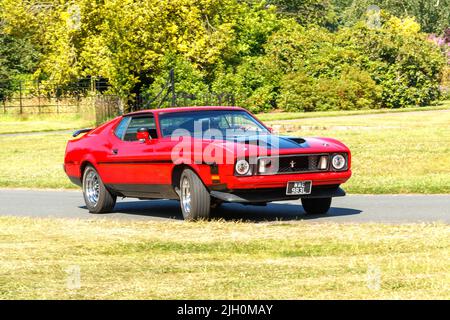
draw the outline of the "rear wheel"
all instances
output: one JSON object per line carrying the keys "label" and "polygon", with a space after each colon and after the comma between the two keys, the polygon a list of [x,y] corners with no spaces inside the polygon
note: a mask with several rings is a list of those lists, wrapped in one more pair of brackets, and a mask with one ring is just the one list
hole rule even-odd
{"label": "rear wheel", "polygon": [[83,194],[86,205],[90,213],[107,213],[112,211],[115,205],[116,201],[116,196],[112,195],[106,188],[101,179],[97,171],[91,166],[87,166],[84,172],[83,177]]}
{"label": "rear wheel", "polygon": [[303,198],[301,199],[304,211],[308,214],[326,214],[329,210],[331,206],[332,198],[330,197],[328,198]]}
{"label": "rear wheel", "polygon": [[181,175],[180,184],[180,203],[184,219],[190,221],[205,219],[209,219],[211,207],[211,198],[208,191],[198,176],[190,169],[185,169]]}

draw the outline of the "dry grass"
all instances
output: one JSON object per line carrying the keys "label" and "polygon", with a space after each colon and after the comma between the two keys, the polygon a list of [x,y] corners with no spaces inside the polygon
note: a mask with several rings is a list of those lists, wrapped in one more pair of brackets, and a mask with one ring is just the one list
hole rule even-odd
{"label": "dry grass", "polygon": [[[307,128],[288,134],[302,136],[326,136],[339,139],[349,146],[353,154],[353,176],[345,186],[346,191],[353,193],[422,193],[427,194],[450,193],[450,110],[421,112],[380,114],[358,116],[348,116],[293,120],[289,122]],[[70,138],[70,134],[48,134],[40,136],[30,136],[0,137],[0,187],[59,188],[76,188],[69,181],[62,170],[62,166],[66,141]]]}
{"label": "dry grass", "polygon": [[421,107],[412,107],[396,109],[375,109],[353,110],[348,111],[344,110],[336,111],[303,112],[276,112],[262,113],[257,115],[258,118],[263,121],[269,121],[290,120],[301,119],[331,117],[336,117],[358,115],[381,114],[404,113],[419,111],[427,111],[446,110],[450,109],[450,100],[446,100],[439,103],[435,106]]}
{"label": "dry grass", "polygon": [[39,132],[60,130],[77,129],[94,126],[95,121],[92,119],[86,119],[76,115],[21,115],[23,116],[15,115],[0,115],[0,134],[11,133],[18,133]]}
{"label": "dry grass", "polygon": [[353,157],[353,176],[345,187],[349,193],[450,193],[450,110],[424,112],[335,117],[295,120],[290,124],[301,125],[303,129],[288,134],[296,136],[322,136],[335,138],[343,142],[351,149]]}
{"label": "dry grass", "polygon": [[8,137],[6,136],[0,137],[0,186],[12,188],[20,187],[27,188],[73,188],[75,187],[68,179],[63,170],[64,154],[66,142],[71,136],[68,134],[46,134],[44,135],[36,135]]}
{"label": "dry grass", "polygon": [[[62,220],[0,217],[0,299],[216,299],[344,299],[386,298],[391,299],[450,299],[450,231],[448,225],[435,224],[394,225],[310,223],[304,222],[251,224],[235,222],[188,223],[176,222],[131,222],[104,220]],[[67,288],[68,274],[66,270],[72,266],[80,267],[80,288]]]}

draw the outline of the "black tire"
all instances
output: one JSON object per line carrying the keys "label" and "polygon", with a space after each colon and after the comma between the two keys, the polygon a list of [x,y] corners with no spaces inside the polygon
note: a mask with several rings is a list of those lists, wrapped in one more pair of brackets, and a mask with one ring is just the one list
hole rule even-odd
{"label": "black tire", "polygon": [[321,214],[326,214],[329,210],[331,206],[332,199],[331,197],[329,198],[303,198],[301,199],[304,211],[308,214],[314,215]]}
{"label": "black tire", "polygon": [[180,204],[184,219],[190,221],[209,219],[211,208],[211,198],[208,191],[198,176],[190,169],[185,169],[182,173],[180,180]]}
{"label": "black tire", "polygon": [[[86,206],[90,213],[108,213],[112,211],[115,205],[116,201],[116,196],[112,195],[106,188],[101,179],[99,173],[91,166],[87,166],[84,171],[83,176],[83,194]],[[91,193],[93,193],[92,189],[95,189],[96,196]],[[98,185],[92,186],[96,183],[92,180],[97,181]],[[97,199],[95,202],[95,198]]]}

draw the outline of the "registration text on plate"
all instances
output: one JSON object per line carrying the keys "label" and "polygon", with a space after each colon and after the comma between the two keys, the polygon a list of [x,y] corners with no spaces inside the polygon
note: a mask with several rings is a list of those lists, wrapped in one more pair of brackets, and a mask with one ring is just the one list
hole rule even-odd
{"label": "registration text on plate", "polygon": [[287,185],[286,194],[289,195],[306,195],[311,193],[312,181],[289,181]]}

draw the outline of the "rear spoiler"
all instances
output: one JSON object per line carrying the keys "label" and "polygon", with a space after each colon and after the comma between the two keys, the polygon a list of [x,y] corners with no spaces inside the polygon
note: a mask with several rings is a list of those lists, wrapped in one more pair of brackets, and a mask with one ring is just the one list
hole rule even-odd
{"label": "rear spoiler", "polygon": [[75,137],[76,137],[81,134],[84,133],[88,132],[94,129],[87,128],[85,129],[81,129],[74,132],[72,136]]}

